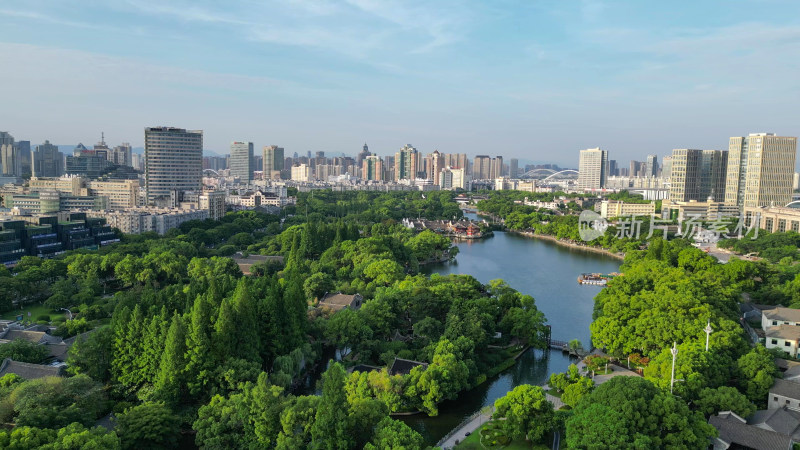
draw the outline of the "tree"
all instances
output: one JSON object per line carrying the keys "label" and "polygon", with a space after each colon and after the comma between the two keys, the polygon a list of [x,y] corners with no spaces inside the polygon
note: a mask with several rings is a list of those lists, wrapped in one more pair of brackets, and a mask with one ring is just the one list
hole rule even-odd
{"label": "tree", "polygon": [[322,394],[311,431],[313,443],[316,448],[327,449],[348,449],[351,444],[351,437],[348,432],[347,425],[348,406],[344,387],[345,381],[345,371],[339,363],[333,363],[322,376]]}
{"label": "tree", "polygon": [[[576,405],[573,416],[567,420],[567,443],[570,448],[579,448],[592,447],[590,439],[611,439],[615,442],[627,442],[627,446],[639,448],[680,447],[699,448],[707,446],[708,438],[715,433],[714,428],[707,424],[701,413],[690,411],[684,401],[656,387],[648,380],[637,377],[614,377],[596,388]],[[600,419],[599,415],[613,415],[613,420]],[[616,436],[608,436],[608,429],[613,429]],[[612,410],[618,414],[608,413]]]}
{"label": "tree", "polygon": [[567,405],[574,408],[582,398],[590,393],[594,385],[593,379],[585,377],[580,377],[579,379],[565,387],[561,397],[563,402]]}
{"label": "tree", "polygon": [[306,448],[311,442],[311,432],[315,419],[316,412],[318,408],[320,397],[316,396],[300,396],[293,399],[283,410],[280,416],[281,430],[277,439],[277,449],[284,450],[293,450],[299,448]]}
{"label": "tree", "polygon": [[410,398],[417,400],[419,407],[430,415],[434,416],[438,414],[438,403],[445,399],[452,399],[462,390],[468,386],[469,369],[464,361],[455,354],[456,350],[455,345],[445,338],[437,344],[431,364],[426,369],[422,366],[414,367],[411,371],[409,385],[407,393]]}
{"label": "tree", "polygon": [[739,392],[736,388],[727,386],[721,386],[714,389],[710,388],[706,388],[700,391],[698,400],[694,401],[696,405],[707,417],[723,411],[732,411],[741,417],[746,418],[752,415],[756,409],[755,405],[749,401],[747,397]]}
{"label": "tree", "polygon": [[739,378],[740,386],[750,400],[757,404],[765,404],[767,396],[775,378],[779,375],[778,369],[774,362],[774,358],[766,348],[759,344],[750,351],[739,358],[736,363],[736,368]]}
{"label": "tree", "polygon": [[60,428],[75,421],[87,426],[92,424],[106,409],[107,404],[105,395],[100,385],[85,375],[78,375],[71,378],[64,378],[48,377],[27,381],[17,385],[11,395],[17,425],[45,428]]}
{"label": "tree", "polygon": [[512,439],[524,438],[531,441],[537,441],[552,427],[554,414],[553,405],[548,401],[542,388],[538,386],[521,385],[495,401],[495,412],[492,418],[503,419],[495,422]]}
{"label": "tree", "polygon": [[48,356],[48,351],[46,346],[37,344],[21,339],[16,339],[8,343],[0,345],[0,361],[9,358],[15,361],[39,364]]}
{"label": "tree", "polygon": [[111,377],[111,365],[112,359],[114,331],[112,327],[108,326],[104,326],[97,329],[86,336],[79,336],[69,350],[69,354],[67,367],[67,371],[74,375],[83,373],[95,380],[102,383],[107,382]]}
{"label": "tree", "polygon": [[175,405],[181,400],[184,388],[184,372],[186,364],[186,333],[183,318],[176,312],[173,316],[166,338],[165,347],[154,383],[153,398],[164,402],[170,405]]}
{"label": "tree", "polygon": [[0,431],[0,448],[8,450],[24,450],[37,449],[53,442],[56,437],[56,430],[43,429],[25,426],[17,426],[10,430],[6,431]]}
{"label": "tree", "polygon": [[165,449],[174,448],[178,441],[179,431],[179,421],[176,415],[163,403],[145,403],[127,409],[121,414],[116,417],[117,425],[115,429],[122,443],[123,449],[138,449],[142,448],[155,449]]}
{"label": "tree", "polygon": [[256,440],[254,431],[249,421],[249,408],[243,396],[238,393],[228,398],[217,395],[213,396],[208,404],[201,407],[198,411],[198,417],[194,422],[192,426],[196,433],[195,442],[201,449],[216,450],[258,448],[250,446]]}
{"label": "tree", "polygon": [[424,441],[422,436],[403,422],[393,419],[389,417],[385,417],[378,425],[376,429],[374,438],[364,446],[364,450],[412,450],[424,448]]}
{"label": "tree", "polygon": [[358,311],[346,308],[337,312],[328,320],[325,331],[326,335],[340,350],[344,358],[355,346],[364,341],[372,338],[372,331],[361,316]]}

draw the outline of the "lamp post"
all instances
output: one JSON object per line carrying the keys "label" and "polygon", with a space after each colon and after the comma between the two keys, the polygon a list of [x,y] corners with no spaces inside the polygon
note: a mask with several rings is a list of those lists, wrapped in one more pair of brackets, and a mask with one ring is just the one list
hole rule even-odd
{"label": "lamp post", "polygon": [[673,389],[675,378],[675,369],[676,357],[678,353],[678,348],[677,350],[676,342],[673,343],[673,348],[670,350],[672,355],[672,366],[671,373],[670,392],[673,393]]}
{"label": "lamp post", "polygon": [[707,335],[706,342],[706,351],[710,350],[709,349],[709,343],[710,335],[713,331],[713,330],[710,325],[710,318],[707,325],[703,330]]}

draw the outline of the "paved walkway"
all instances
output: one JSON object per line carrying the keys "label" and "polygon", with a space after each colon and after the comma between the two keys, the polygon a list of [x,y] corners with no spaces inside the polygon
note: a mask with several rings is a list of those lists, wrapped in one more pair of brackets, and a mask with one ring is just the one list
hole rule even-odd
{"label": "paved walkway", "polygon": [[482,425],[491,419],[492,411],[487,414],[482,413],[469,422],[465,424],[456,432],[440,445],[441,450],[445,450],[454,448],[456,444],[455,441],[462,442],[467,437],[466,433],[471,433],[473,432]]}

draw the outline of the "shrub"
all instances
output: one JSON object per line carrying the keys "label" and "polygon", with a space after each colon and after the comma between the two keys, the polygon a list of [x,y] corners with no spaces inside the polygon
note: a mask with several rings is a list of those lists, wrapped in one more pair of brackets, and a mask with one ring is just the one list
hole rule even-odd
{"label": "shrub", "polygon": [[43,315],[39,315],[36,319],[38,321],[44,321],[49,322],[51,319],[50,315],[46,314],[41,314]]}

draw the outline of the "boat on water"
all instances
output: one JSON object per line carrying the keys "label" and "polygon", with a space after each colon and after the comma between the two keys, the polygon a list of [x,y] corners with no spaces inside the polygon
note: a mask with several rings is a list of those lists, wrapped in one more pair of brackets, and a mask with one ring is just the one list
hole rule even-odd
{"label": "boat on water", "polygon": [[605,286],[609,280],[622,274],[614,272],[609,274],[593,273],[583,273],[579,276],[577,280],[579,284]]}

